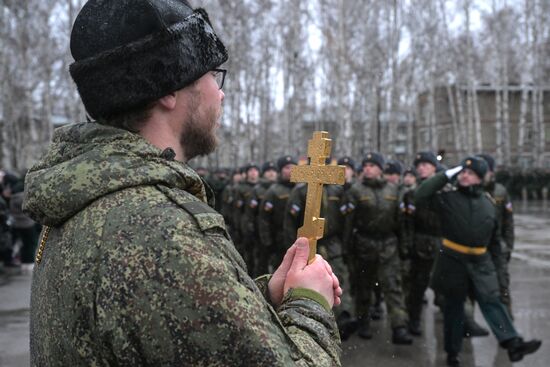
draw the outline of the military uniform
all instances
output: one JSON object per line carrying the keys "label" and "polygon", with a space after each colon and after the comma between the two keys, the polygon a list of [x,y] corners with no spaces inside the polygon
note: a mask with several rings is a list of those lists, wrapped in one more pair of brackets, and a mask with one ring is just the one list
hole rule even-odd
{"label": "military uniform", "polygon": [[46,237],[41,263],[36,266],[32,284],[30,320],[30,345],[32,366],[289,366],[338,366],[340,349],[338,333],[333,315],[321,295],[315,292],[290,291],[276,311],[267,297],[267,277],[253,281],[247,273],[245,263],[232,244],[221,216],[206,204],[208,194],[197,174],[184,163],[173,160],[173,156],[151,145],[137,134],[91,122],[58,128],[48,153],[27,175],[25,209],[34,219],[51,228]]}
{"label": "military uniform", "polygon": [[[440,249],[441,243],[441,227],[439,215],[433,206],[429,203],[418,205],[415,202],[415,191],[411,190],[405,194],[402,206],[404,211],[407,230],[407,238],[410,242],[408,243],[411,261],[410,268],[410,289],[407,298],[407,305],[411,326],[411,332],[415,334],[420,334],[419,328],[425,292],[429,284],[430,276],[436,256]],[[449,190],[449,187],[443,189]]]}
{"label": "military uniform", "polygon": [[511,200],[505,187],[498,183],[492,182],[484,188],[493,197],[496,211],[496,216],[500,232],[498,237],[500,241],[499,251],[491,253],[493,261],[495,265],[498,280],[500,288],[500,294],[501,300],[508,308],[510,315],[512,315],[511,299],[509,287],[510,281],[510,276],[508,266],[514,246],[514,232],[513,209]]}
{"label": "military uniform", "polygon": [[445,172],[440,172],[420,185],[415,194],[415,202],[417,206],[432,205],[441,218],[442,248],[435,263],[431,281],[433,289],[445,295],[444,320],[445,351],[451,355],[456,355],[460,352],[462,345],[464,318],[464,302],[469,292],[473,293],[488,324],[501,344],[519,337],[506,308],[499,299],[499,288],[494,266],[486,247],[496,244],[493,239],[497,230],[497,224],[494,205],[480,186],[472,186],[445,192],[440,191],[448,182]]}
{"label": "military uniform", "polygon": [[[335,311],[338,320],[342,314],[345,314],[342,318],[350,318],[354,313],[353,301],[349,289],[349,272],[344,260],[344,247],[342,242],[342,238],[344,225],[344,213],[346,213],[346,206],[343,202],[343,198],[344,190],[342,186],[336,185],[324,185],[323,192],[320,215],[325,219],[325,228],[323,238],[319,240],[317,244],[319,253],[329,262],[334,272],[338,277],[340,285],[344,292],[341,298],[341,304]],[[285,237],[290,238],[296,238],[298,229],[303,225],[307,190],[307,184],[298,184],[291,192],[286,207],[284,226]]]}
{"label": "military uniform", "polygon": [[227,185],[227,180],[221,179],[215,175],[209,175],[205,180],[212,190],[215,198],[214,205],[215,210],[222,213],[222,209],[224,201],[223,200],[223,196],[224,190]]}
{"label": "military uniform", "polygon": [[269,264],[274,270],[281,261],[287,249],[294,243],[295,238],[286,237],[283,228],[286,203],[295,184],[288,181],[284,181],[279,179],[279,181],[271,186],[266,192],[264,198],[260,204],[258,219],[258,226],[261,244],[264,249],[264,254],[269,257]]}
{"label": "military uniform", "polygon": [[253,269],[249,267],[249,271],[257,275],[267,274],[269,271],[267,257],[261,246],[258,225],[258,218],[260,203],[264,198],[267,191],[274,182],[264,179],[260,179],[260,182],[255,185],[244,203],[244,209],[241,221],[241,228],[244,238],[248,238],[251,244],[250,248],[254,266]]}
{"label": "military uniform", "polygon": [[253,254],[254,244],[254,240],[253,236],[249,236],[246,230],[246,224],[244,218],[246,203],[251,199],[252,193],[255,183],[244,181],[237,186],[235,192],[235,198],[233,204],[233,218],[240,241],[239,245],[237,248],[243,257],[251,274],[254,272],[254,258]]}
{"label": "military uniform", "polygon": [[368,324],[370,306],[375,280],[379,280],[381,285],[393,329],[402,328],[407,325],[407,315],[404,304],[401,281],[399,257],[400,247],[398,237],[399,221],[398,189],[396,185],[388,183],[383,179],[365,179],[361,182],[355,183],[347,193],[345,202],[347,207],[344,241],[349,244],[350,257],[355,261],[356,291],[356,311],[363,324]]}

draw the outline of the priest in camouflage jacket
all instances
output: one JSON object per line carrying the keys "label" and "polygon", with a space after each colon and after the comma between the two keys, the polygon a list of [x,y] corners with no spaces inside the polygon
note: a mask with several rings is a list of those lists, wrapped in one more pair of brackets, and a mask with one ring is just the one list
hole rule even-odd
{"label": "priest in camouflage jacket", "polygon": [[321,256],[307,266],[308,244],[303,238],[291,246],[276,273],[254,281],[248,276],[246,266],[229,238],[222,216],[206,204],[212,196],[199,177],[185,162],[192,157],[210,153],[217,145],[216,131],[220,121],[224,71],[218,68],[227,58],[226,48],[214,33],[205,10],[191,8],[186,1],[90,0],[77,16],[71,36],[71,51],[76,61],[70,70],[89,115],[98,121],[76,124],[58,129],[48,153],[27,175],[25,210],[45,226],[32,284],[30,341],[32,366],[339,366],[340,342],[331,307],[340,303],[341,287]]}

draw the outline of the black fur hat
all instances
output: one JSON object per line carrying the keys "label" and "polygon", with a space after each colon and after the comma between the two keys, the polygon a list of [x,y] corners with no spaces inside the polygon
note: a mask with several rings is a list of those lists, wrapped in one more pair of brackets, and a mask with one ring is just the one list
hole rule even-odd
{"label": "black fur hat", "polygon": [[77,86],[81,98],[90,116],[96,119],[113,116],[136,107],[145,105],[192,83],[209,71],[225,62],[228,57],[226,48],[214,32],[207,14],[203,9],[192,9],[185,0],[90,0],[84,6],[76,18],[71,34],[71,52],[75,61],[70,67],[70,73]]}

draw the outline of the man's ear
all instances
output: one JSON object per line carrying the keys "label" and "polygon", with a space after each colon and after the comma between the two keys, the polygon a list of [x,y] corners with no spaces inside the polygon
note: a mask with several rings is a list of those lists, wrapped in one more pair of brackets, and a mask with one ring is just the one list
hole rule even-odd
{"label": "man's ear", "polygon": [[168,110],[172,110],[175,109],[176,105],[176,92],[173,92],[163,97],[158,100],[159,105]]}

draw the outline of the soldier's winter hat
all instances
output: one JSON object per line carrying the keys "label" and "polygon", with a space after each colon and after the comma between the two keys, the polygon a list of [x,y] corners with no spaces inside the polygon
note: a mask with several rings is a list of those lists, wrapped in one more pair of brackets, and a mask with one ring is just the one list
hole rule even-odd
{"label": "soldier's winter hat", "polygon": [[362,162],[362,166],[364,166],[368,163],[370,163],[375,164],[379,166],[381,170],[383,170],[385,161],[384,157],[379,153],[375,152],[369,152],[364,158]]}
{"label": "soldier's winter hat", "polygon": [[225,62],[228,57],[226,48],[214,32],[206,11],[202,9],[192,9],[186,0],[90,0],[84,6],[78,15],[72,28],[70,45],[72,55],[75,61],[70,67],[70,73],[77,86],[81,98],[90,116],[96,119],[111,116],[154,101],[172,92],[188,86],[209,71]]}
{"label": "soldier's winter hat", "polygon": [[290,155],[286,155],[281,157],[277,160],[277,166],[279,171],[281,171],[283,167],[289,164],[291,164],[296,165],[297,163],[295,159],[291,156]]}
{"label": "soldier's winter hat", "polygon": [[385,165],[384,168],[384,173],[387,174],[397,174],[401,175],[401,174],[403,170],[402,164],[397,160],[388,160]]}
{"label": "soldier's winter hat", "polygon": [[261,173],[262,175],[269,170],[272,170],[277,171],[277,167],[273,161],[266,161],[262,166]]}
{"label": "soldier's winter hat", "polygon": [[438,161],[436,156],[433,152],[429,151],[425,151],[421,152],[418,152],[413,163],[415,167],[420,163],[424,162],[429,163],[436,167],[437,167],[439,162]]}
{"label": "soldier's winter hat", "polygon": [[415,167],[413,166],[409,166],[403,173],[403,175],[405,175],[409,174],[414,176],[417,177],[417,173]]}
{"label": "soldier's winter hat", "polygon": [[461,164],[464,170],[465,168],[470,169],[476,173],[476,175],[483,179],[488,170],[488,166],[485,160],[477,156],[471,156],[464,159]]}
{"label": "soldier's winter hat", "polygon": [[354,160],[350,157],[349,156],[346,156],[339,158],[337,162],[338,165],[346,165],[350,167],[351,169],[355,170],[355,164]]}
{"label": "soldier's winter hat", "polygon": [[247,173],[250,169],[254,168],[258,170],[259,171],[260,171],[260,167],[255,163],[253,162],[249,162],[245,167],[245,172]]}
{"label": "soldier's winter hat", "polygon": [[481,158],[485,160],[488,166],[488,168],[490,172],[494,172],[495,166],[495,160],[491,155],[484,153],[482,154],[477,154],[476,156]]}

